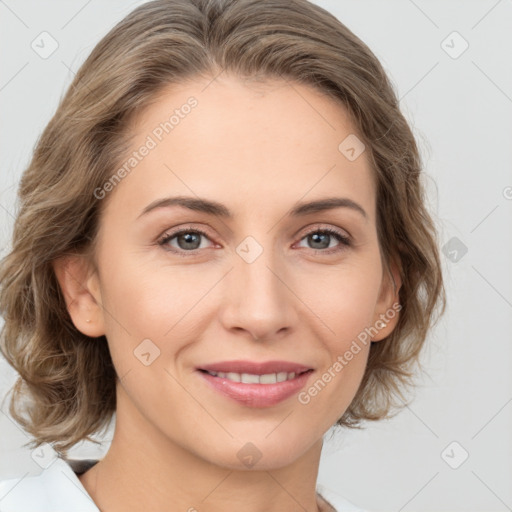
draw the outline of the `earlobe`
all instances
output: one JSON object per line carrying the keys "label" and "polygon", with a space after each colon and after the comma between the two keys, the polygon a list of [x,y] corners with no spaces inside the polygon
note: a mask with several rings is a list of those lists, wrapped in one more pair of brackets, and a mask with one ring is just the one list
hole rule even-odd
{"label": "earlobe", "polygon": [[387,269],[382,281],[381,290],[374,317],[374,327],[378,332],[372,337],[372,341],[381,341],[391,334],[397,325],[399,318],[399,312],[402,308],[399,297],[399,293],[402,283],[400,276],[399,267],[394,261]]}
{"label": "earlobe", "polygon": [[52,263],[56,278],[59,284],[66,302],[66,306],[75,327],[84,334],[91,337],[98,337],[105,334],[104,325],[104,318],[97,272],[92,272],[89,263],[84,255],[66,255],[56,260]]}

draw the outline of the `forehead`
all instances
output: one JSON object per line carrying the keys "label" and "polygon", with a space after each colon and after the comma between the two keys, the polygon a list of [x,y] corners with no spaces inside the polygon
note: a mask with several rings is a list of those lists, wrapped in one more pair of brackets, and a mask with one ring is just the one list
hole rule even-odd
{"label": "forehead", "polygon": [[132,140],[130,154],[146,146],[145,156],[137,155],[137,162],[112,194],[120,196],[118,201],[141,210],[150,202],[166,195],[192,195],[211,198],[229,205],[231,211],[241,214],[275,212],[296,202],[328,196],[345,196],[364,204],[370,219],[375,217],[374,179],[364,150],[356,159],[347,158],[346,148],[359,138],[344,105],[310,86],[282,80],[248,81],[231,76],[214,79],[198,79],[163,89],[147,108],[138,115],[131,126]]}

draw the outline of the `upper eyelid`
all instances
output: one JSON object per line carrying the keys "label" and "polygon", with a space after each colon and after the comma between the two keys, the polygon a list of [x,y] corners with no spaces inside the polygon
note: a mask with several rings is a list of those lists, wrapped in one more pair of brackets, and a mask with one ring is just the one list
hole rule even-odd
{"label": "upper eyelid", "polygon": [[173,228],[165,230],[157,239],[160,240],[167,238],[172,238],[183,232],[198,232],[209,238],[212,238],[205,228],[199,228],[191,225],[189,226],[180,227],[175,229]]}
{"label": "upper eyelid", "polygon": [[[319,222],[315,223],[312,223],[306,227],[301,228],[295,232],[298,234],[303,230],[306,230],[306,232],[310,232],[312,230],[319,230],[328,229],[339,230],[345,232],[347,236],[351,236],[349,231],[347,229],[324,222]],[[214,229],[207,225],[205,229],[202,224],[201,227],[197,227],[195,223],[186,224],[182,227],[170,228],[166,229],[159,237],[160,238],[168,234],[175,234],[187,230],[192,231],[196,231],[194,230],[205,232]]]}
{"label": "upper eyelid", "polygon": [[[183,227],[179,227],[174,231],[171,229],[167,230],[161,235],[157,239],[159,243],[170,240],[184,232],[199,232],[203,236],[207,237],[212,243],[217,243],[211,235],[202,227],[197,227],[192,224]],[[329,225],[325,223],[317,223],[302,229],[306,230],[299,239],[299,241],[310,234],[317,231],[330,230],[335,231],[338,235],[347,239],[352,242],[353,238],[351,234],[345,229],[335,226]],[[299,236],[301,230],[299,230],[295,236]]]}
{"label": "upper eyelid", "polygon": [[[326,225],[325,223],[319,223],[319,224],[311,226],[307,228],[305,228],[306,230],[303,236],[305,236],[311,232],[321,231],[326,230],[331,230],[336,232],[348,238],[352,238],[352,236],[346,229],[339,227],[330,225]],[[324,224],[324,225],[320,225],[320,224]]]}

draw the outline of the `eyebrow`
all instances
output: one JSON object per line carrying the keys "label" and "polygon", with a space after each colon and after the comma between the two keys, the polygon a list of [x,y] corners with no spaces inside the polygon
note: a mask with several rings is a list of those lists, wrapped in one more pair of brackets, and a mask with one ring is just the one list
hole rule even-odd
{"label": "eyebrow", "polygon": [[[186,196],[176,196],[159,199],[147,205],[138,217],[139,218],[156,209],[177,206],[228,219],[232,219],[234,215],[226,206],[218,202],[201,198],[197,198]],[[296,203],[288,215],[292,217],[299,217],[307,215],[337,208],[348,208],[359,213],[367,220],[368,216],[363,207],[356,202],[348,198],[334,197],[330,197],[308,202],[302,202]]]}

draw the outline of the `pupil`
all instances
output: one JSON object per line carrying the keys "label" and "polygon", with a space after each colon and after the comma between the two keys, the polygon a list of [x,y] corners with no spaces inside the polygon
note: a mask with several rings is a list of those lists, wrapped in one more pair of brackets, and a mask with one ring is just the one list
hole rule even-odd
{"label": "pupil", "polygon": [[[318,242],[320,243],[320,247],[314,247],[318,249],[321,248],[325,248],[329,246],[329,244],[328,239],[330,235],[325,233],[326,234],[319,234],[318,233],[311,235],[314,244]],[[321,240],[318,239],[323,239],[323,244]],[[324,242],[328,241],[327,242],[327,243]]]}
{"label": "pupil", "polygon": [[[180,242],[179,244],[181,248],[190,249],[190,248],[194,249],[198,248],[200,244],[196,244],[199,240],[199,235],[197,234],[187,233],[178,237],[178,241],[183,240],[185,241],[185,247],[182,247],[182,245]],[[194,245],[194,243],[198,246],[195,246],[191,247],[190,244]]]}

